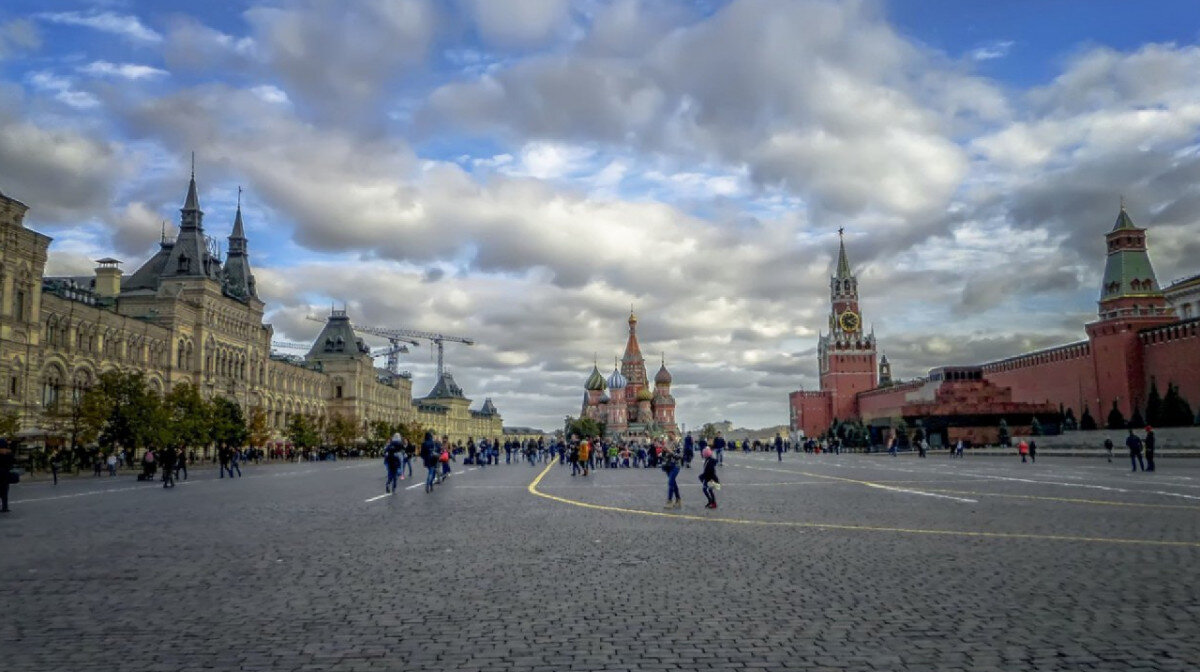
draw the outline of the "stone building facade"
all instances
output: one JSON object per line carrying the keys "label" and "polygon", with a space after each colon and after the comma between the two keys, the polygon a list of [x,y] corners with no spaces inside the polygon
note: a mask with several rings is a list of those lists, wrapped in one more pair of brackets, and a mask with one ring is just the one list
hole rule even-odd
{"label": "stone building facade", "polygon": [[100,259],[92,277],[43,277],[51,238],[23,226],[27,206],[0,193],[0,376],[5,381],[1,407],[20,416],[22,436],[34,442],[57,442],[54,418],[78,399],[100,374],[110,370],[139,371],[155,391],[163,393],[184,382],[197,387],[205,398],[224,396],[241,405],[248,418],[254,408],[262,410],[274,435],[280,438],[292,417],[302,414],[321,421],[340,414],[354,419],[365,430],[373,421],[413,422],[454,440],[502,434],[502,419],[489,399],[481,411],[448,412],[437,406],[439,385],[430,398],[413,403],[411,379],[376,367],[368,348],[355,336],[346,313],[335,311],[305,358],[283,357],[271,354],[272,326],[263,323],[264,308],[251,269],[240,204],[235,214],[224,260],[218,258],[214,241],[206,235],[193,174],[181,213],[179,230],[174,240],[161,239],[158,251],[126,279],[116,259]]}

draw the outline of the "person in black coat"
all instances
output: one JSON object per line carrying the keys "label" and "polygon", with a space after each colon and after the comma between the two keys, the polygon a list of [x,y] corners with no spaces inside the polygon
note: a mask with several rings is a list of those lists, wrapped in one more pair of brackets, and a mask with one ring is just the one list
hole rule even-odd
{"label": "person in black coat", "polygon": [[9,503],[10,475],[15,465],[15,454],[6,439],[0,438],[0,512],[10,512]]}
{"label": "person in black coat", "polygon": [[1145,471],[1155,471],[1155,463],[1154,459],[1156,440],[1152,427],[1148,426],[1145,429],[1146,433],[1144,441],[1145,457]]}
{"label": "person in black coat", "polygon": [[427,471],[427,479],[425,485],[425,492],[432,492],[434,483],[437,473],[439,454],[431,432],[427,432],[421,446],[420,456]]}
{"label": "person in black coat", "polygon": [[705,508],[716,509],[717,505],[715,494],[716,487],[719,483],[719,478],[717,475],[717,466],[718,462],[711,450],[705,450],[703,454],[705,459],[703,471],[700,476],[700,480],[702,484],[702,490],[704,495],[708,501]]}

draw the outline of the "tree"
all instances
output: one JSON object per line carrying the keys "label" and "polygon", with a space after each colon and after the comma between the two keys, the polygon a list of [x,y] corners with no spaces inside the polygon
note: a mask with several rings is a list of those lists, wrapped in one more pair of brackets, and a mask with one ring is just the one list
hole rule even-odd
{"label": "tree", "polygon": [[1064,430],[1074,431],[1080,427],[1072,408],[1067,408],[1065,413],[1063,422],[1064,424]]}
{"label": "tree", "polygon": [[369,428],[369,441],[372,447],[384,446],[390,441],[391,437],[394,433],[398,433],[397,428],[383,420],[377,420],[370,423]]}
{"label": "tree", "polygon": [[718,431],[713,423],[705,423],[702,427],[700,433],[701,437],[709,441],[715,438]]}
{"label": "tree", "polygon": [[1097,429],[1097,425],[1095,419],[1091,414],[1089,408],[1085,405],[1083,413],[1080,419],[1079,427],[1083,431],[1093,431]]}
{"label": "tree", "polygon": [[345,449],[351,447],[359,435],[357,420],[352,415],[337,413],[332,415],[327,426],[327,434],[330,443],[340,449]]}
{"label": "tree", "polygon": [[1119,409],[1117,400],[1114,400],[1112,407],[1108,415],[1106,428],[1112,430],[1121,430],[1127,428],[1126,422],[1122,412]]}
{"label": "tree", "polygon": [[307,416],[300,414],[294,414],[290,419],[284,432],[293,446],[299,449],[315,447],[319,444],[320,440],[319,434],[314,422]]}
{"label": "tree", "polygon": [[163,404],[168,420],[170,435],[168,442],[174,445],[182,444],[187,448],[194,448],[206,446],[211,442],[211,405],[203,400],[197,388],[187,383],[180,383],[164,396]]}
{"label": "tree", "polygon": [[402,437],[412,444],[420,446],[424,439],[424,435],[428,430],[414,422],[410,423],[401,422],[397,424],[395,430],[400,433]]}
{"label": "tree", "polygon": [[244,415],[239,405],[225,397],[219,396],[213,398],[210,402],[211,406],[209,431],[213,442],[220,446],[239,448],[245,445],[249,436]]}
{"label": "tree", "polygon": [[1011,447],[1011,435],[1006,420],[1002,417],[998,426],[998,442],[1001,447]]}
{"label": "tree", "polygon": [[569,432],[582,438],[590,438],[604,435],[606,428],[604,423],[597,422],[592,418],[584,418],[572,419],[568,426]]}
{"label": "tree", "polygon": [[7,440],[10,444],[16,441],[16,437],[20,429],[20,418],[18,413],[13,410],[8,410],[0,414],[0,438]]}
{"label": "tree", "polygon": [[[1159,392],[1155,378],[1151,376],[1151,384],[1146,406],[1145,421],[1152,426],[1160,426],[1164,425],[1164,404]],[[1170,384],[1168,384],[1168,396],[1170,393]]]}
{"label": "tree", "polygon": [[1042,427],[1036,416],[1033,416],[1031,420],[1031,428],[1030,432],[1032,436],[1042,436]]}
{"label": "tree", "polygon": [[81,423],[85,433],[93,434],[100,445],[107,452],[123,447],[133,452],[162,441],[162,431],[167,424],[160,397],[149,389],[141,373],[112,371],[100,374],[97,384],[84,393],[80,403]]}
{"label": "tree", "polygon": [[1194,417],[1189,403],[1180,393],[1177,385],[1168,383],[1168,392],[1163,401],[1162,416],[1159,423],[1163,426],[1190,426],[1193,422]]}
{"label": "tree", "polygon": [[254,407],[251,411],[250,417],[247,425],[249,445],[256,448],[260,448],[270,441],[272,434],[269,424],[266,412],[260,407]]}
{"label": "tree", "polygon": [[1129,421],[1129,426],[1135,428],[1140,428],[1146,426],[1147,424],[1140,410],[1136,406],[1133,411],[1133,414]]}

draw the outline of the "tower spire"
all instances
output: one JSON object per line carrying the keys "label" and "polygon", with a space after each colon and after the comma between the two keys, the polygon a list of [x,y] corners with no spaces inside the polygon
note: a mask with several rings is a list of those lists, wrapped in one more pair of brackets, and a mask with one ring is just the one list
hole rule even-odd
{"label": "tower spire", "polygon": [[839,239],[839,254],[835,278],[844,279],[851,277],[851,271],[844,243],[844,227],[838,229]]}

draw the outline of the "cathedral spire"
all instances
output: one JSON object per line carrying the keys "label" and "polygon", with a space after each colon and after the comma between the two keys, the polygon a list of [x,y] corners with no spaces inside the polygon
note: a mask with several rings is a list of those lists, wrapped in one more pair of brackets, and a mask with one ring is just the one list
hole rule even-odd
{"label": "cathedral spire", "polygon": [[242,187],[238,186],[237,205],[233,230],[230,236],[230,241],[239,240],[245,240],[244,230],[242,217],[241,204]]}
{"label": "cathedral spire", "polygon": [[191,172],[188,190],[182,210],[183,213],[196,212],[200,212],[200,206],[198,200],[197,190],[195,176],[195,155],[193,151],[192,156]]}

